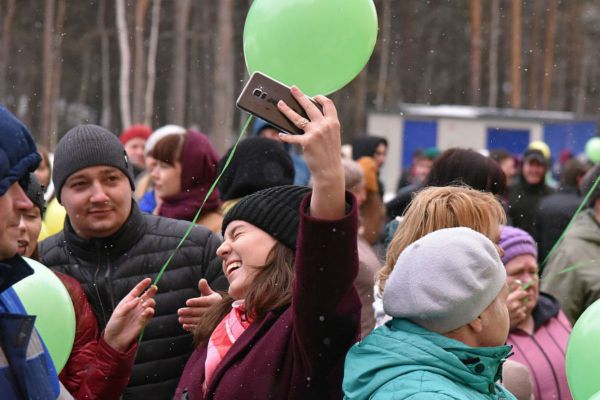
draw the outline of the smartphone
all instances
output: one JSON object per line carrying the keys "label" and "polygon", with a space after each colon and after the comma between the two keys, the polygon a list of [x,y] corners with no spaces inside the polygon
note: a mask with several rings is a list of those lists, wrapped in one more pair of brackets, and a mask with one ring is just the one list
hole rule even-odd
{"label": "smartphone", "polygon": [[[305,132],[299,128],[287,118],[284,114],[280,112],[277,106],[279,100],[283,100],[287,105],[304,118],[309,119],[306,113],[302,107],[294,98],[289,87],[282,83],[260,72],[254,72],[246,84],[236,102],[237,107],[255,116],[264,120],[278,129],[285,133],[301,135]],[[319,109],[322,113],[322,107],[315,101],[311,99]]]}

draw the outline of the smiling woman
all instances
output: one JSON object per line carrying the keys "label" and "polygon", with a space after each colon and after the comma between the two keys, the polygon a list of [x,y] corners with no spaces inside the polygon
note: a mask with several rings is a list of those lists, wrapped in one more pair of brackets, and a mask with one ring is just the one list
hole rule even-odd
{"label": "smiling woman", "polygon": [[341,398],[342,369],[344,354],[359,335],[360,302],[353,284],[358,269],[357,250],[357,211],[353,196],[344,192],[344,175],[340,157],[340,128],[335,108],[331,101],[319,95],[315,98],[323,107],[323,113],[296,88],[291,93],[304,108],[310,119],[308,123],[284,104],[279,104],[280,110],[306,132],[300,136],[280,136],[284,142],[303,145],[305,158],[313,176],[313,190],[298,186],[281,186],[265,189],[243,198],[226,214],[223,223],[224,241],[217,251],[230,286],[227,294],[222,297],[205,286],[204,293],[215,301],[196,321],[195,338],[198,346],[186,365],[175,395],[175,399],[258,398],[290,399],[325,398]]}

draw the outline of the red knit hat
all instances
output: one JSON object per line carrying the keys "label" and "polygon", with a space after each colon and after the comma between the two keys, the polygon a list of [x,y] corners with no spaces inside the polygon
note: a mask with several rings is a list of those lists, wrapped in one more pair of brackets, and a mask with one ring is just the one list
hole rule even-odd
{"label": "red knit hat", "polygon": [[149,126],[142,124],[137,124],[130,126],[126,131],[122,132],[119,138],[122,144],[124,145],[132,139],[137,138],[141,138],[147,140],[151,134],[152,130]]}

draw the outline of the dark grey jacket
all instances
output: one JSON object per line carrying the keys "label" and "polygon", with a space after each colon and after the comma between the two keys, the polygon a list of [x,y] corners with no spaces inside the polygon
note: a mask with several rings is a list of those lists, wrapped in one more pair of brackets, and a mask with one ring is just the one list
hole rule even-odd
{"label": "dark grey jacket", "polygon": [[[154,279],[189,226],[188,222],[150,215],[142,214],[134,203],[129,218],[119,231],[110,237],[102,239],[83,239],[76,234],[67,218],[62,232],[40,243],[40,261],[54,270],[70,275],[81,283],[97,317],[100,330],[104,328],[118,302],[141,280],[146,277]],[[188,298],[200,296],[197,288],[199,279],[206,278],[213,289],[225,289],[227,285],[216,251],[222,240],[204,227],[196,226],[174,257],[158,284],[159,290],[155,298],[157,303],[155,315],[145,329],[143,340],[139,348],[129,385],[124,395],[124,399],[166,399],[172,397],[186,362],[193,349],[191,335],[183,331],[177,319],[177,310],[184,305]]]}

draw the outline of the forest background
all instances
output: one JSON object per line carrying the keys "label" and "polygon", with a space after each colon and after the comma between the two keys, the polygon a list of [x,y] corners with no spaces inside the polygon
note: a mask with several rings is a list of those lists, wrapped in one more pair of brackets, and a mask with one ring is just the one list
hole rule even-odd
{"label": "forest background", "polygon": [[[196,128],[208,135],[221,153],[230,145],[246,116],[233,105],[247,77],[242,48],[244,20],[251,4],[251,0],[0,0],[0,101],[29,126],[39,143],[51,149],[69,128],[79,123],[97,123],[117,133],[134,123],[146,123],[155,128],[170,123]],[[570,111],[578,115],[596,115],[600,107],[600,1],[567,0],[374,0],[380,20],[378,42],[369,64],[355,80],[331,96],[338,106],[345,141],[364,134],[367,113],[371,111],[398,112],[401,103],[446,104]]]}

